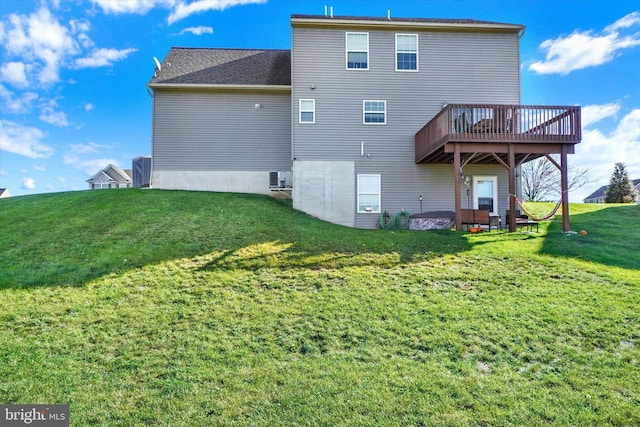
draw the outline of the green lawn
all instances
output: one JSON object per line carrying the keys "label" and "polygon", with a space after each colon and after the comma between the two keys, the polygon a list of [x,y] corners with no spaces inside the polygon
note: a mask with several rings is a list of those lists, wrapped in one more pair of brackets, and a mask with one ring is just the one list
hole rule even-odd
{"label": "green lawn", "polygon": [[[134,189],[53,194],[0,199],[0,403],[70,403],[72,425],[162,425],[416,425],[640,425],[640,206],[571,205],[571,229],[589,234],[562,234],[560,219],[541,224],[540,233],[485,233],[354,230],[322,222],[291,209],[289,203],[261,196]],[[530,205],[531,210],[550,211],[552,204]]]}

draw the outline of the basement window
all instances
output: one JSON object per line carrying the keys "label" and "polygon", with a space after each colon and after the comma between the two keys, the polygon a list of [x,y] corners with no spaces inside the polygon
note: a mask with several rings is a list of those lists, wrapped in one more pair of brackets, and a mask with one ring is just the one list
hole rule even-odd
{"label": "basement window", "polygon": [[380,213],[381,209],[380,207],[381,203],[381,175],[377,174],[357,174],[357,197],[358,199],[357,204],[358,206],[357,213]]}

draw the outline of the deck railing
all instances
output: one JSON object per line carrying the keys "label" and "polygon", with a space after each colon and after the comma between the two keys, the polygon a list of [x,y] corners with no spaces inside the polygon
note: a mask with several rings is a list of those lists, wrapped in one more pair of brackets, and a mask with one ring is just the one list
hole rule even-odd
{"label": "deck railing", "polygon": [[420,162],[444,144],[448,142],[538,143],[578,143],[581,139],[581,125],[580,106],[539,106],[472,104],[451,104],[444,108],[417,133],[415,139],[416,161]]}

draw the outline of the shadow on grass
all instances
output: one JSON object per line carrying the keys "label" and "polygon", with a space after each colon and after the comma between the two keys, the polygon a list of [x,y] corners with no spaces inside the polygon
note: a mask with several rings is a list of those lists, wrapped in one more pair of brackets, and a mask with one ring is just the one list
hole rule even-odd
{"label": "shadow on grass", "polygon": [[[398,233],[390,239],[383,235],[384,231],[371,231],[359,230],[347,233],[351,236],[341,239],[332,239],[329,247],[322,248],[322,243],[313,247],[303,243],[288,243],[281,240],[266,242],[248,242],[246,246],[224,251],[199,269],[204,270],[231,270],[240,269],[252,271],[263,268],[320,270],[373,266],[385,268],[391,268],[399,265],[423,261],[467,250],[472,246],[460,238],[457,245],[451,245],[451,240],[461,236],[453,233],[437,233],[405,232]],[[359,235],[367,235],[366,243],[358,243]]]}
{"label": "shadow on grass", "polygon": [[0,272],[0,288],[46,286],[81,286],[98,278],[167,261],[216,253],[222,254],[205,268],[241,268],[248,269],[271,268],[324,269],[351,266],[383,265],[390,266],[420,261],[468,250],[472,246],[457,232],[420,232],[352,229],[324,222],[292,209],[291,204],[264,196],[241,194],[128,189],[101,192],[89,191],[18,197],[0,202],[0,223],[8,225],[0,228],[0,253],[5,267]]}
{"label": "shadow on grass", "polygon": [[[570,257],[611,266],[633,269],[640,269],[640,257],[637,252],[640,245],[640,205],[612,205],[596,210],[571,213],[571,229],[578,233],[563,234],[561,219],[554,220],[549,226],[541,253],[561,257]],[[581,230],[585,230],[586,234],[580,234]]]}

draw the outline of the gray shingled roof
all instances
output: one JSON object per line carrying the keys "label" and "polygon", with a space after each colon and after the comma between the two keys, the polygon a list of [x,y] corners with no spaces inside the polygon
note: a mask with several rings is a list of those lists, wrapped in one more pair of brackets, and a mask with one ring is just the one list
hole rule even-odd
{"label": "gray shingled roof", "polygon": [[161,68],[150,82],[151,85],[160,83],[167,84],[201,84],[224,85],[291,85],[291,54],[289,50],[258,50],[236,49],[198,48],[189,48],[173,47],[161,63]]}
{"label": "gray shingled roof", "polygon": [[378,22],[401,23],[414,23],[418,24],[422,23],[427,24],[447,24],[462,25],[466,24],[471,25],[490,25],[507,26],[522,27],[522,25],[490,21],[471,19],[428,18],[399,18],[391,17],[390,19],[386,17],[354,16],[335,16],[333,17],[321,15],[309,15],[293,14],[290,19],[308,19],[334,21],[365,21]]}
{"label": "gray shingled roof", "polygon": [[[606,192],[609,186],[607,185],[601,187],[597,190],[582,200],[587,200],[599,198],[604,197],[606,196]],[[634,179],[636,180],[632,180],[632,184],[637,188],[640,187],[640,179]]]}

